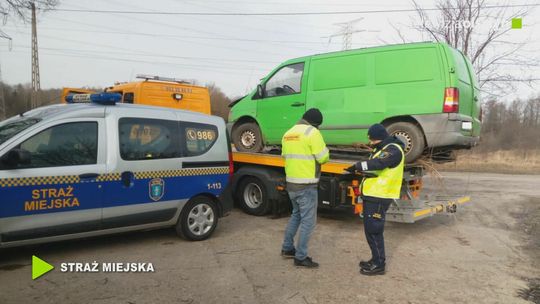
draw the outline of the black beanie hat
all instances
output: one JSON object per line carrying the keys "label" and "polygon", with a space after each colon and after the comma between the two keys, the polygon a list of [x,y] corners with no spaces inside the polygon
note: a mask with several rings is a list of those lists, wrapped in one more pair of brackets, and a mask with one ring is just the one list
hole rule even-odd
{"label": "black beanie hat", "polygon": [[368,135],[369,139],[374,140],[382,140],[386,139],[389,135],[387,131],[383,125],[381,124],[375,124],[371,126],[368,131]]}
{"label": "black beanie hat", "polygon": [[317,126],[321,125],[323,121],[323,117],[321,112],[316,108],[312,108],[305,112],[302,118],[308,122],[312,125]]}

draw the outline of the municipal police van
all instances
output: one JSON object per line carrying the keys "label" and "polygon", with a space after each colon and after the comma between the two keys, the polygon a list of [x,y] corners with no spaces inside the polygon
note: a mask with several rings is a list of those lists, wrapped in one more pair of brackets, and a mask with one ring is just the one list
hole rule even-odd
{"label": "municipal police van", "polygon": [[190,240],[202,240],[208,238],[215,229],[219,219],[233,207],[220,197],[232,173],[232,160],[225,124],[222,118],[187,111],[139,105],[119,104],[120,94],[90,94],[79,100],[73,95],[69,101],[91,100],[91,103],[54,105],[35,109],[0,123],[0,247],[13,246],[168,226],[174,226],[178,234]]}

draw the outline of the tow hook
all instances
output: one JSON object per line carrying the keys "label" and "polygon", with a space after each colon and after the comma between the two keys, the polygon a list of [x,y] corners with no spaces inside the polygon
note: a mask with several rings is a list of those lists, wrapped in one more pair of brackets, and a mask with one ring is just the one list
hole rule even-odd
{"label": "tow hook", "polygon": [[457,209],[457,205],[455,203],[451,203],[446,206],[446,211],[449,213],[456,213]]}

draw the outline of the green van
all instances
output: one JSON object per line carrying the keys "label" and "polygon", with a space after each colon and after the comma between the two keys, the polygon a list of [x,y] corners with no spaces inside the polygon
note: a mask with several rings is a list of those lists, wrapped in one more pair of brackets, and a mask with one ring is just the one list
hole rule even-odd
{"label": "green van", "polygon": [[390,133],[395,135],[405,143],[408,162],[412,162],[423,154],[444,153],[457,149],[470,148],[479,141],[481,112],[478,83],[470,61],[459,51],[444,43],[422,42],[350,50],[316,55],[289,60],[280,65],[264,78],[252,93],[232,103],[229,118],[229,125],[234,143],[238,151],[259,152],[266,146],[279,145],[283,134],[300,119],[303,113],[310,108],[319,108],[325,118],[320,128],[328,147],[336,149],[347,148],[354,144],[367,141],[367,130],[373,123],[383,123]]}

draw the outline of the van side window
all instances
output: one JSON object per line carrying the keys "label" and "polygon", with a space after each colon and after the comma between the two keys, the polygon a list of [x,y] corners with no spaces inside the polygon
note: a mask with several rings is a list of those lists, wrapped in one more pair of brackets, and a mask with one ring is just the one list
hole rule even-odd
{"label": "van side window", "polygon": [[135,160],[158,159],[162,159],[180,157],[178,129],[178,123],[175,121],[155,119],[133,118],[121,118],[119,121],[119,130],[120,152],[122,159],[131,161]]}
{"label": "van side window", "polygon": [[301,92],[301,84],[304,68],[304,63],[296,63],[283,67],[278,71],[266,82],[265,89],[265,97],[281,96],[299,93]]}
{"label": "van side window", "polygon": [[97,164],[98,126],[97,122],[78,122],[74,123],[67,123],[54,126],[42,131],[23,142],[18,148],[30,152],[30,164],[19,164],[16,168],[38,168],[82,165]]}
{"label": "van side window", "polygon": [[213,145],[216,141],[218,137],[218,132],[217,127],[213,125],[196,123],[190,123],[186,122],[181,124],[181,134],[183,134],[185,140],[184,143],[183,151],[185,151],[184,156],[196,156],[201,155],[208,151]]}

